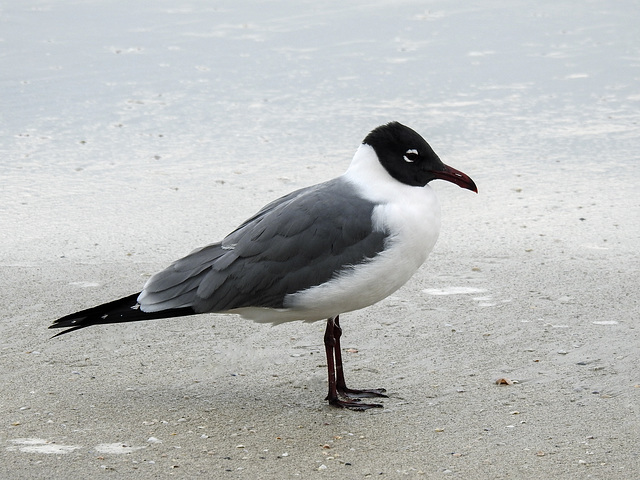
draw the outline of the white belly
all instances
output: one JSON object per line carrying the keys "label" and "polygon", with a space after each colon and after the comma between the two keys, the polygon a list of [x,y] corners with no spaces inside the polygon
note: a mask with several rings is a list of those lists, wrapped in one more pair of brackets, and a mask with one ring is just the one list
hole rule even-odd
{"label": "white belly", "polygon": [[430,187],[426,186],[422,188],[410,187],[398,202],[380,205],[374,209],[374,225],[394,233],[388,240],[384,250],[378,255],[366,263],[345,270],[337,277],[321,285],[285,296],[284,309],[248,308],[235,310],[242,316],[256,321],[276,324],[295,320],[316,321],[369,306],[385,298],[404,285],[424,262],[435,244],[440,230],[440,211],[436,196]]}
{"label": "white belly", "polygon": [[392,178],[380,164],[374,151],[370,146],[363,144],[358,150],[348,170],[343,176],[365,198],[376,204],[372,217],[374,229],[391,233],[384,250],[368,262],[345,270],[338,276],[325,283],[285,296],[283,309],[251,308],[238,309],[233,312],[258,322],[279,323],[296,320],[316,321],[369,306],[385,298],[404,285],[423,263],[434,246],[440,232],[440,208],[435,194],[429,185],[423,187],[407,186]]}
{"label": "white belly", "polygon": [[339,276],[324,284],[285,297],[285,306],[291,309],[308,312],[309,316],[323,318],[366,307],[384,299],[406,283],[426,259],[436,242],[440,227],[440,217],[436,197],[428,186],[418,189],[412,188],[419,192],[422,201],[418,204],[411,202],[380,205],[374,211],[375,222],[386,227],[396,234],[389,238],[384,250],[369,262],[347,270]]}

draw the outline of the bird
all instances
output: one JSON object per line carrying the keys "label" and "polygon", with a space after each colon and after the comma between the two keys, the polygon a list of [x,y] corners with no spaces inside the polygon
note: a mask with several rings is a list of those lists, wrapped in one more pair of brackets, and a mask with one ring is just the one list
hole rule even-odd
{"label": "bird", "polygon": [[328,181],[296,190],[267,204],[220,241],[197,249],[149,278],[140,292],[59,318],[49,328],[68,328],[53,337],[94,325],[140,321],[209,313],[236,314],[259,323],[279,324],[292,321],[326,321],[324,343],[327,362],[328,388],[327,400],[330,406],[359,410],[383,407],[378,403],[364,403],[363,398],[387,397],[385,388],[351,389],[346,386],[342,360],[340,315],[373,305],[391,294],[407,282],[424,262],[436,243],[440,229],[440,208],[430,181],[441,179],[477,193],[476,184],[469,176],[443,163],[419,133],[396,121],[379,126],[368,133],[357,149],[345,173]]}

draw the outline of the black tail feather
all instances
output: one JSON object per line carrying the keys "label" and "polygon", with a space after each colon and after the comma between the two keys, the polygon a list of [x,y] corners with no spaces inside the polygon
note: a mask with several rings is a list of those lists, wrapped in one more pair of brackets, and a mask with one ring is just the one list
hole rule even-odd
{"label": "black tail feather", "polygon": [[54,337],[93,325],[102,324],[130,322],[192,315],[196,313],[191,307],[187,307],[171,309],[155,312],[143,312],[139,307],[137,300],[139,293],[138,293],[110,302],[87,309],[62,317],[57,320],[49,327],[50,329],[61,328],[69,328],[53,336]]}

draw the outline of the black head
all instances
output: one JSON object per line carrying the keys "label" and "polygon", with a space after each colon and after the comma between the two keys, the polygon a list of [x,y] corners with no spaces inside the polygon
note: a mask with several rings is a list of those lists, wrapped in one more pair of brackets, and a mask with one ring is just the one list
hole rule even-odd
{"label": "black head", "polygon": [[424,139],[415,131],[397,122],[390,122],[375,129],[368,134],[363,143],[371,146],[375,151],[382,165],[392,177],[402,183],[412,186],[422,187],[432,180],[437,179],[447,180],[467,189],[477,192],[477,188],[474,182],[465,174],[444,164]]}

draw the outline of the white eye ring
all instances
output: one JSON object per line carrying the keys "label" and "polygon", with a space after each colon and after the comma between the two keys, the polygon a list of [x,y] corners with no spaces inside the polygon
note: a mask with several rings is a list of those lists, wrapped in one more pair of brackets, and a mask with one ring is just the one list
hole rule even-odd
{"label": "white eye ring", "polygon": [[412,163],[416,160],[415,159],[409,158],[407,155],[418,157],[418,151],[415,149],[410,149],[406,151],[404,156],[403,157],[404,160],[408,163]]}

